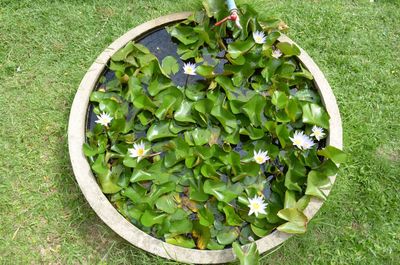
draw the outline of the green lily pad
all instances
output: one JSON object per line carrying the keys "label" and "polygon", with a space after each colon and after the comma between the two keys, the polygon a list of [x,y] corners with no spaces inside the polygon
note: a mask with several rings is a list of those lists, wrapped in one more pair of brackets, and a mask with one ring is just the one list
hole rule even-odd
{"label": "green lily pad", "polygon": [[271,230],[267,229],[260,228],[252,224],[250,225],[252,232],[253,230],[253,233],[259,237],[263,237],[267,235],[270,231]]}
{"label": "green lily pad", "polygon": [[235,131],[235,130],[238,126],[237,121],[234,115],[228,110],[219,105],[215,105],[212,110],[211,113],[221,124],[224,128],[227,133],[231,133]]}
{"label": "green lily pad", "polygon": [[143,199],[147,191],[147,190],[137,185],[133,185],[121,190],[121,195],[128,198],[134,203],[138,204],[143,203],[144,200]]}
{"label": "green lily pad", "polygon": [[219,244],[223,245],[227,245],[232,243],[238,238],[240,233],[239,229],[235,227],[235,228],[226,227],[225,229],[219,232],[218,232],[216,237]]}
{"label": "green lily pad", "polygon": [[188,248],[193,248],[196,246],[193,239],[190,239],[183,236],[177,236],[170,238],[166,238],[165,240],[167,243],[183,247]]}
{"label": "green lily pad", "polygon": [[231,58],[235,59],[237,58],[251,49],[255,44],[253,40],[251,39],[243,41],[239,40],[229,44],[228,48],[228,52]]}
{"label": "green lily pad", "polygon": [[176,121],[183,122],[189,122],[196,123],[196,122],[191,115],[192,115],[191,110],[193,103],[185,100],[183,100],[179,108],[175,111],[174,118]]}
{"label": "green lily pad", "polygon": [[276,45],[277,47],[284,55],[289,56],[299,56],[300,54],[300,50],[295,44],[291,44],[286,42],[281,42]]}
{"label": "green lily pad", "polygon": [[143,94],[139,95],[133,99],[133,104],[136,108],[141,109],[148,110],[152,112],[154,112],[155,108],[157,107],[148,96],[147,96]]}
{"label": "green lily pad", "polygon": [[234,208],[228,205],[227,205],[223,208],[224,214],[225,212],[226,220],[227,224],[233,226],[240,226],[243,222],[243,221],[235,212]]}
{"label": "green lily pad", "polygon": [[233,251],[238,259],[240,260],[240,264],[247,265],[259,265],[260,261],[259,252],[258,252],[256,243],[253,242],[246,250],[243,250],[239,244],[235,242],[232,244],[233,250]]}
{"label": "green lily pad", "polygon": [[256,95],[250,99],[242,108],[244,112],[249,118],[251,122],[254,126],[260,126],[263,120],[264,106],[265,108],[266,103],[265,99],[260,95]]}
{"label": "green lily pad", "polygon": [[201,65],[196,68],[196,73],[206,78],[210,78],[214,76],[215,75],[214,71],[214,67],[209,65]]}
{"label": "green lily pad", "polygon": [[199,209],[198,214],[200,224],[203,226],[209,227],[209,226],[213,225],[214,221],[214,217],[213,213],[207,208],[206,207]]}
{"label": "green lily pad", "polygon": [[111,60],[116,61],[121,61],[125,59],[128,55],[130,53],[135,49],[133,42],[129,42],[127,45],[115,53],[111,58]]}
{"label": "green lily pad", "polygon": [[243,191],[243,187],[238,183],[234,185],[230,186],[228,186],[223,182],[222,182],[215,180],[206,180],[204,183],[204,191],[205,193],[213,195],[215,197],[220,201],[226,202],[227,203],[238,197],[241,192]]}
{"label": "green lily pad", "polygon": [[218,242],[214,240],[210,240],[207,245],[207,249],[214,250],[221,250],[225,248],[225,246],[217,243]]}
{"label": "green lily pad", "polygon": [[188,219],[181,219],[183,220],[179,220],[172,222],[169,230],[171,233],[182,234],[191,232],[193,227],[193,223]]}
{"label": "green lily pad", "polygon": [[306,229],[308,221],[307,217],[300,211],[296,208],[285,208],[278,212],[278,216],[288,222],[281,225],[277,227],[277,230],[288,233],[295,234],[302,234],[306,232]]}
{"label": "green lily pad", "polygon": [[162,67],[164,71],[168,74],[176,74],[179,70],[179,65],[176,59],[172,56],[166,56],[162,61]]}
{"label": "green lily pad", "polygon": [[309,172],[307,180],[307,188],[305,192],[305,194],[315,196],[322,199],[326,199],[326,195],[323,190],[325,190],[331,187],[331,183],[329,178],[325,175],[320,173],[320,172],[313,170]]}
{"label": "green lily pad", "polygon": [[175,97],[168,95],[167,96],[166,95],[162,104],[161,104],[155,113],[155,115],[159,120],[163,120],[168,113],[172,113],[174,105],[175,105],[176,99]]}
{"label": "green lily pad", "polygon": [[273,104],[277,107],[281,109],[285,107],[288,101],[288,99],[287,95],[283,92],[279,91],[275,91],[272,96],[271,100],[272,104]]}
{"label": "green lily pad", "polygon": [[333,146],[326,146],[326,147],[320,150],[317,151],[318,155],[323,156],[330,159],[336,163],[344,163],[346,160],[346,154],[341,150]]}
{"label": "green lily pad", "polygon": [[156,95],[162,91],[172,86],[172,82],[169,79],[162,75],[158,75],[158,77],[152,80],[149,85],[148,88],[149,93],[151,96],[155,96]]}
{"label": "green lily pad", "polygon": [[140,220],[143,225],[147,227],[150,227],[156,224],[161,224],[167,216],[167,214],[163,213],[157,213],[153,211],[146,210],[143,215],[142,215]]}
{"label": "green lily pad", "polygon": [[169,129],[170,123],[166,121],[161,121],[157,123],[155,123],[148,129],[147,134],[147,138],[149,141],[153,141],[158,139],[172,137],[176,136],[176,134],[172,133]]}
{"label": "green lily pad", "polygon": [[304,123],[306,123],[319,126],[323,128],[328,129],[329,127],[329,116],[325,109],[318,105],[314,103],[304,103],[302,107],[303,117],[302,119]]}
{"label": "green lily pad", "polygon": [[192,137],[195,145],[203,145],[209,142],[210,136],[211,138],[211,134],[210,130],[206,129],[203,129],[197,128],[192,131],[191,132]]}

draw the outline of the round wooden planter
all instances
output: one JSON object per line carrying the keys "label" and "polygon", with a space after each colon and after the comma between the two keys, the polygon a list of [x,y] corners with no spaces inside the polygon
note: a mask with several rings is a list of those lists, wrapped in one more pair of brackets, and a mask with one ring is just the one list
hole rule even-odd
{"label": "round wooden planter", "polygon": [[[128,221],[116,210],[102,192],[92,172],[89,164],[82,150],[82,146],[85,141],[86,120],[89,101],[89,97],[111,56],[129,42],[156,28],[162,27],[168,24],[186,19],[191,14],[187,12],[164,16],[142,24],[131,30],[115,41],[101,53],[87,72],[80,84],[73,102],[69,120],[68,139],[70,158],[76,179],[87,201],[100,218],[115,232],[135,246],[154,254],[162,257],[188,263],[208,264],[229,262],[235,259],[231,249],[217,250],[208,250],[188,249],[166,243],[143,232]],[[335,97],[326,79],[318,67],[305,51],[301,49],[301,54],[299,58],[308,70],[312,73],[323,102],[330,116],[330,130],[327,141],[332,146],[342,149],[342,128],[340,115]],[[263,253],[277,246],[290,237],[290,234],[275,231],[267,236],[256,241],[259,252]],[[310,219],[314,216],[324,202],[314,197],[305,210],[305,215]],[[278,41],[293,43],[288,37],[282,35]],[[331,177],[332,185],[335,180],[335,175]],[[326,194],[330,193],[328,188]]]}

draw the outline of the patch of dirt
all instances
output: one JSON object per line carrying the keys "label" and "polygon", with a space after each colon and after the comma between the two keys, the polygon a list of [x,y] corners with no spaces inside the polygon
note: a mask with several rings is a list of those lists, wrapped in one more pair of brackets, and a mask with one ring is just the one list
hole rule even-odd
{"label": "patch of dirt", "polygon": [[396,149],[392,149],[392,148],[386,145],[380,145],[376,150],[376,154],[378,157],[379,158],[383,158],[391,162],[400,162],[400,150]]}
{"label": "patch of dirt", "polygon": [[101,17],[105,18],[109,18],[115,15],[115,11],[110,7],[97,7],[96,9],[96,13],[100,15]]}
{"label": "patch of dirt", "polygon": [[61,242],[61,238],[57,235],[51,234],[47,236],[46,240],[43,244],[39,246],[39,251],[41,258],[42,263],[51,264],[57,265],[62,263],[58,260],[60,260]]}
{"label": "patch of dirt", "polygon": [[87,243],[93,246],[96,252],[101,253],[108,249],[113,242],[119,243],[122,239],[109,228],[104,225],[98,218],[94,217],[88,219],[80,225],[80,229],[84,234],[85,240],[86,238]]}

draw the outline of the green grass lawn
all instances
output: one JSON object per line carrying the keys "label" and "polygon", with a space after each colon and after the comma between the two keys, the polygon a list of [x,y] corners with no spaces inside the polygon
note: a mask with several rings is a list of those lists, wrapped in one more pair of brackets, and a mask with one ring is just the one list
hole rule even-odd
{"label": "green grass lawn", "polygon": [[[169,264],[174,263],[146,253],[130,245],[109,229],[95,214],[86,202],[75,181],[69,161],[67,145],[67,125],[70,107],[80,81],[95,58],[114,40],[133,27],[148,20],[174,12],[192,10],[201,6],[200,1],[166,0],[97,1],[59,0],[0,0],[0,241],[0,264]],[[398,109],[400,98],[400,0],[342,0],[338,1],[326,0],[246,0],[255,5],[258,11],[282,17],[291,27],[288,35],[312,56],[328,79],[337,98],[343,121],[345,151],[349,154],[348,162],[341,169],[332,193],[320,211],[310,223],[306,235],[293,237],[272,253],[263,255],[262,264],[400,264],[400,190],[399,186],[400,168],[400,116]]]}

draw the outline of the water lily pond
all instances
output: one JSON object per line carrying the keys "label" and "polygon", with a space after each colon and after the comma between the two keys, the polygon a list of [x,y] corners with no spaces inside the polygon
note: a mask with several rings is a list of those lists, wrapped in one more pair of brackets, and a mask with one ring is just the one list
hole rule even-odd
{"label": "water lily pond", "polygon": [[284,232],[298,234],[305,232],[308,220],[303,212],[312,197],[325,198],[323,191],[329,184],[329,177],[337,173],[337,163],[343,162],[343,154],[334,147],[326,146],[326,138],[329,133],[329,116],[322,104],[311,74],[296,58],[301,52],[295,45],[278,41],[283,24],[277,19],[261,20],[250,6],[242,6],[241,29],[229,22],[218,27],[212,25],[225,15],[202,11],[195,13],[185,21],[152,32],[130,43],[113,55],[90,98],[87,127],[87,142],[82,146],[102,191],[123,216],[143,231],[168,243],[189,248],[217,250],[231,247],[233,243],[247,244],[267,235],[276,229]]}

